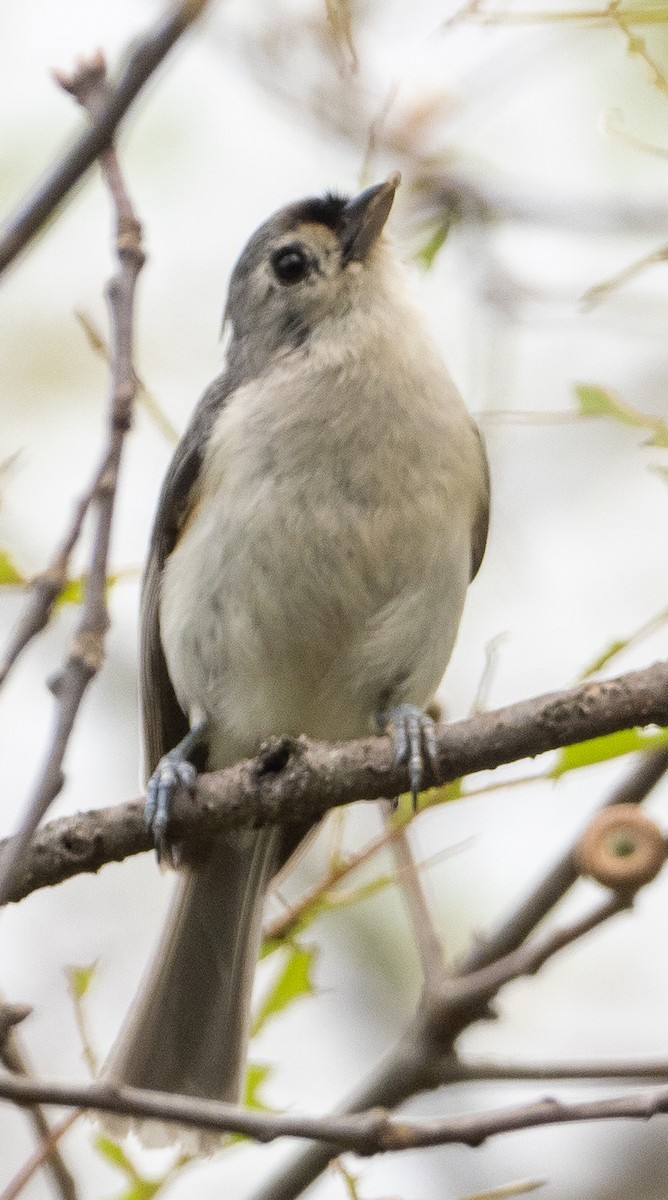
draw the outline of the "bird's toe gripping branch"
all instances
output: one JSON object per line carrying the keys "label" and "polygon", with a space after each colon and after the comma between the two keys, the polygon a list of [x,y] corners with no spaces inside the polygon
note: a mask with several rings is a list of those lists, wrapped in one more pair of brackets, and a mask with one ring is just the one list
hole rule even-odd
{"label": "bird's toe gripping branch", "polygon": [[417,798],[423,787],[425,760],[425,756],[434,775],[438,772],[439,760],[434,719],[416,706],[408,704],[400,704],[377,717],[379,725],[383,730],[391,729],[394,738],[395,758],[397,765],[407,766],[414,811],[417,810]]}
{"label": "bird's toe gripping branch", "polygon": [[193,750],[203,741],[207,724],[203,722],[192,728],[180,743],[161,758],[147,785],[147,797],[144,816],[146,825],[152,835],[159,863],[168,862],[177,867],[179,857],[178,848],[169,837],[169,827],[173,802],[180,788],[193,794],[198,773],[190,758]]}

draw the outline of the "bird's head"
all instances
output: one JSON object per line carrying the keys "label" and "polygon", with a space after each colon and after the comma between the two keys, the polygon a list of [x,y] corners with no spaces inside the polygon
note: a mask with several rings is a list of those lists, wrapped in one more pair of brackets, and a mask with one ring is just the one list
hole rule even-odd
{"label": "bird's head", "polygon": [[281,354],[305,346],[314,335],[334,333],[336,322],[367,307],[377,290],[377,276],[382,272],[384,259],[383,232],[401,178],[396,173],[382,183],[369,188],[351,199],[331,194],[290,204],[273,215],[249,239],[232,273],[224,319],[230,331],[230,361],[246,376],[259,374]]}

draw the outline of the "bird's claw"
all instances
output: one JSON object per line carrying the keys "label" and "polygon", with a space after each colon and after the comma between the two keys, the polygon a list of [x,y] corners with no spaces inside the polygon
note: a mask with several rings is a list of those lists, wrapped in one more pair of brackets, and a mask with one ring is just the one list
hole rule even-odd
{"label": "bird's claw", "polygon": [[390,710],[384,717],[384,725],[392,727],[395,751],[395,761],[397,765],[404,765],[408,767],[409,782],[414,811],[417,811],[417,799],[423,785],[425,756],[433,773],[438,774],[439,760],[434,720],[426,713],[415,706],[403,703]]}
{"label": "bird's claw", "polygon": [[178,865],[178,848],[168,839],[168,829],[173,801],[179,789],[183,788],[192,794],[197,777],[197,772],[193,764],[174,751],[162,757],[147,786],[147,797],[145,809],[145,823],[152,835],[159,863],[168,862],[175,866]]}

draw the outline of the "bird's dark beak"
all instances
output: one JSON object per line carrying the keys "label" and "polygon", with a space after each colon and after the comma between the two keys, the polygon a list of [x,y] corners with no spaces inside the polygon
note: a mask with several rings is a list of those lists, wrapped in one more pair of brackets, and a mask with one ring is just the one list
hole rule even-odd
{"label": "bird's dark beak", "polygon": [[348,202],[343,211],[343,222],[342,245],[344,262],[363,260],[380,235],[387,221],[401,177],[398,172],[392,175],[383,183],[370,187]]}

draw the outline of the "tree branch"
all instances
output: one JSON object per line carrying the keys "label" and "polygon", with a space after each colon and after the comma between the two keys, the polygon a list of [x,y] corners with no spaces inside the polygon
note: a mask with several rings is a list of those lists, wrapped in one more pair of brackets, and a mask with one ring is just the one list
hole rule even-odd
{"label": "tree branch", "polygon": [[[391,1109],[419,1091],[453,1080],[454,1041],[463,1028],[460,1021],[449,1028],[448,1012],[441,1013],[439,1045],[434,1054],[434,1030],[427,1036],[428,1003],[424,1003],[408,1029],[370,1076],[347,1101],[344,1111],[357,1112],[378,1106]],[[529,935],[565,895],[577,878],[575,857],[580,837],[577,841],[562,855],[535,888],[497,928],[488,939],[477,941],[452,973],[453,979],[465,981],[467,974],[474,975],[519,949]],[[255,1195],[254,1200],[293,1200],[318,1177],[338,1151],[335,1146],[318,1143],[305,1149],[300,1155],[280,1169]],[[606,803],[641,803],[668,768],[668,751],[660,750],[643,756],[623,783],[614,789]],[[479,1008],[471,1019],[480,1019]]]}
{"label": "tree branch", "polygon": [[615,1097],[581,1103],[564,1103],[554,1098],[441,1120],[413,1121],[392,1116],[382,1109],[348,1116],[314,1117],[269,1114],[218,1102],[126,1087],[116,1089],[104,1081],[85,1085],[58,1083],[0,1076],[0,1096],[21,1106],[33,1104],[56,1105],[165,1121],[179,1125],[240,1134],[265,1144],[284,1136],[325,1141],[328,1145],[365,1156],[386,1152],[450,1144],[480,1146],[487,1138],[511,1131],[547,1125],[621,1118],[644,1120],[656,1115],[668,1113],[668,1087],[649,1089]]}
{"label": "tree branch", "polygon": [[[194,795],[176,798],[171,832],[176,838],[214,834],[225,829],[280,823],[314,823],[333,807],[363,799],[370,800],[408,790],[407,770],[395,764],[391,739],[382,737],[332,745],[300,739],[274,739],[254,758],[223,771],[200,777]],[[668,663],[663,662],[605,681],[589,682],[437,728],[439,773],[426,782],[437,786],[469,774],[628,727],[668,723]],[[7,901],[18,901],[33,891],[153,848],[143,821],[143,801],[136,801],[100,811],[93,811],[53,821],[36,833],[11,888],[7,888]],[[504,944],[476,948],[468,969],[473,969],[519,943],[534,924],[534,910],[547,911],[574,879],[572,860],[560,863],[503,934]],[[11,840],[0,845],[3,854]],[[648,758],[653,764],[663,760]]]}
{"label": "tree branch", "polygon": [[[57,1138],[52,1137],[53,1131],[40,1105],[29,1105],[29,1114],[31,1123],[40,1143],[37,1153],[39,1154],[39,1165],[46,1165],[56,1189],[62,1200],[77,1200],[77,1192],[74,1180],[58,1149]],[[3,1004],[1,1013],[2,1035],[0,1039],[0,1060],[3,1066],[15,1076],[29,1077],[32,1071],[18,1032],[18,1025],[31,1010],[22,1006]],[[6,1200],[3,1193],[0,1200]]]}
{"label": "tree branch", "polygon": [[[78,1109],[52,1127],[47,1126],[42,1135],[42,1139],[34,1152],[0,1194],[0,1200],[15,1200],[42,1166],[48,1165],[51,1169],[60,1192],[65,1200],[77,1200],[77,1193],[72,1179],[59,1154],[58,1142],[77,1120],[80,1114]],[[42,1113],[40,1108],[36,1107],[35,1111]],[[61,1176],[63,1169],[65,1173]]]}
{"label": "tree branch", "polygon": [[126,54],[126,64],[117,83],[110,88],[92,124],[85,128],[70,149],[55,165],[30,198],[8,224],[0,240],[0,274],[29,243],[100,154],[109,147],[116,130],[133,101],[182,34],[203,11],[209,0],[181,0],[138,41],[133,41]]}
{"label": "tree branch", "polygon": [[[398,879],[401,883],[403,896],[407,907],[422,969],[424,991],[428,994],[435,988],[442,977],[444,968],[444,955],[443,944],[424,890],[419,868],[415,860],[408,830],[404,827],[391,843],[397,867]],[[390,833],[392,829],[390,812],[386,810],[386,827]]]}
{"label": "tree branch", "polygon": [[449,1048],[463,1029],[487,1014],[489,1003],[507,983],[518,978],[536,974],[541,967],[560,950],[572,944],[610,918],[631,907],[632,900],[622,894],[611,893],[597,908],[565,928],[555,930],[539,941],[525,944],[480,969],[452,978],[444,974],[434,990],[426,998],[421,1022],[423,1036],[439,1044],[446,1042]]}
{"label": "tree branch", "polygon": [[94,496],[97,479],[95,479],[83,496],[77,503],[68,529],[50,564],[31,582],[29,596],[21,619],[11,635],[0,664],[0,687],[4,683],[11,669],[27,645],[45,628],[52,614],[56,600],[68,581],[70,558],[81,533],[83,523]]}
{"label": "tree branch", "polygon": [[[580,837],[565,851],[505,921],[501,922],[490,938],[480,940],[473,946],[460,966],[459,971],[477,970],[517,948],[559,902],[578,878],[579,873],[576,864],[576,854]],[[613,789],[601,808],[624,803],[641,803],[668,770],[668,748],[654,751],[641,757],[624,780]]]}
{"label": "tree branch", "polygon": [[[403,832],[403,828],[399,826],[374,838],[360,850],[341,859],[337,857],[330,863],[329,867],[316,883],[283,911],[265,921],[263,928],[263,938],[265,943],[278,939],[284,939],[299,930],[303,921],[307,920],[317,910],[320,903],[326,902],[329,893],[336,894],[337,885],[380,852],[392,844]],[[280,897],[280,890],[272,885],[273,892]],[[290,870],[289,864],[286,869]]]}
{"label": "tree branch", "polygon": [[[17,833],[0,857],[0,904],[9,896],[20,861],[39,823],[62,787],[64,756],[85,691],[103,663],[106,632],[109,624],[106,599],[108,557],[119,469],[126,435],[131,425],[133,402],[137,387],[132,358],[132,343],[135,285],[144,261],[141,239],[141,227],[128,197],[113,149],[109,148],[102,155],[102,164],[114,206],[118,270],[107,288],[112,328],[111,387],[106,445],[91,485],[80,507],[81,521],[88,506],[95,507],[95,523],[83,605],[74,640],[63,668],[49,685],[56,698],[57,705],[52,742]],[[88,63],[82,61],[73,77],[58,76],[60,83],[95,117],[105,106],[107,93],[106,68],[101,54]]]}
{"label": "tree branch", "polygon": [[668,1080],[668,1059],[658,1060],[636,1060],[604,1059],[545,1062],[508,1062],[453,1058],[447,1076],[447,1083],[503,1081],[578,1080],[611,1080],[628,1079],[636,1081],[654,1079]]}

